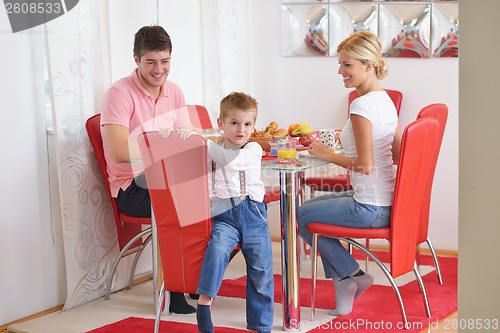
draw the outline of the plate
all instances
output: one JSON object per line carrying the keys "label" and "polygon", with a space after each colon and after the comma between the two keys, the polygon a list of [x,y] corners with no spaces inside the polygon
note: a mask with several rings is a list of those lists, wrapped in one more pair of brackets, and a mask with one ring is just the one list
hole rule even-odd
{"label": "plate", "polygon": [[263,154],[262,160],[270,160],[277,159],[277,156],[274,156],[270,155],[270,152],[266,152],[266,154]]}
{"label": "plate", "polygon": [[306,150],[302,151],[300,151],[299,154],[300,157],[309,157],[314,155],[311,154]]}

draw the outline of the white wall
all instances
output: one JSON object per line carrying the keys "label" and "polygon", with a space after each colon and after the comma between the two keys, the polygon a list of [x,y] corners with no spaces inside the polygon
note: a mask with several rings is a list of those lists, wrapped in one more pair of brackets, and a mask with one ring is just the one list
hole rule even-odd
{"label": "white wall", "polygon": [[[252,94],[259,100],[260,108],[258,124],[265,127],[272,119],[284,126],[296,122],[307,121],[315,128],[342,128],[347,116],[347,98],[349,91],[344,88],[340,77],[337,73],[338,63],[337,57],[281,57],[281,17],[279,1],[251,0],[252,64],[250,71],[252,78]],[[415,119],[421,108],[429,104],[439,102],[447,104],[449,108],[449,118],[436,171],[431,208],[430,235],[436,249],[458,250],[458,58],[440,59],[406,59],[388,58],[389,75],[381,84],[386,88],[399,90],[404,93],[400,118],[402,127]]]}
{"label": "white wall", "polygon": [[2,155],[0,170],[2,189],[0,193],[0,266],[2,270],[0,277],[0,325],[63,303],[65,298],[64,261],[62,255],[62,246],[60,234],[60,225],[51,219],[48,158],[45,113],[44,105],[38,102],[39,93],[43,94],[44,85],[41,77],[36,76],[37,68],[44,66],[43,58],[32,56],[44,53],[36,41],[44,35],[32,31],[12,34],[6,12],[0,9],[0,44],[2,48],[0,55],[0,62],[4,64],[0,84],[0,108],[3,118],[0,136]]}

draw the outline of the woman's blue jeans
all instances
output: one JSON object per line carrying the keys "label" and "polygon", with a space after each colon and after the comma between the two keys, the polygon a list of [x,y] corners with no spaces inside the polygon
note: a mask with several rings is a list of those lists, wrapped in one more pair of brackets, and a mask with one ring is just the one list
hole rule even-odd
{"label": "woman's blue jeans", "polygon": [[247,277],[246,292],[246,307],[247,329],[257,331],[271,331],[273,323],[274,303],[274,284],[271,237],[267,220],[267,211],[264,203],[258,203],[246,197],[242,200],[232,199],[233,208],[213,217],[212,232],[203,263],[198,286],[197,293],[215,298],[221,285],[225,271],[229,261],[229,255],[237,244],[241,242],[241,250],[246,262]]}
{"label": "woman's blue jeans", "polygon": [[[344,191],[319,196],[307,201],[302,205],[298,209],[297,215],[300,235],[308,244],[312,244],[312,234],[307,229],[307,225],[312,222],[317,222],[339,226],[358,228],[373,228],[386,227],[390,225],[391,206],[378,206],[358,203],[353,197],[353,191]],[[352,256],[337,239],[318,236],[318,251],[321,255],[326,278],[343,278],[353,273],[359,269],[359,265]]]}

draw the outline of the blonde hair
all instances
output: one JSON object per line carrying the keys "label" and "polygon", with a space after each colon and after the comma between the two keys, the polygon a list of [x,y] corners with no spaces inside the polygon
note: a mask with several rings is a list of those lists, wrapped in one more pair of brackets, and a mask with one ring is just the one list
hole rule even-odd
{"label": "blonde hair", "polygon": [[347,53],[347,55],[360,61],[364,64],[371,64],[374,68],[377,79],[382,80],[388,75],[388,68],[385,59],[382,58],[381,49],[381,43],[378,37],[372,33],[367,31],[361,31],[353,33],[339,44],[337,48],[337,53],[343,51]]}
{"label": "blonde hair", "polygon": [[249,95],[242,92],[232,92],[221,100],[220,105],[220,112],[219,117],[222,121],[227,117],[230,110],[235,109],[239,109],[245,112],[255,112],[255,119],[257,118],[258,110],[258,104],[256,100]]}

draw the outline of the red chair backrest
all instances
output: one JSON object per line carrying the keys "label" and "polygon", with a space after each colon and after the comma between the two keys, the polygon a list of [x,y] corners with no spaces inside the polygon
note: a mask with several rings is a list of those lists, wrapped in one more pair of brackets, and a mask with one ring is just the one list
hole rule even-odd
{"label": "red chair backrest", "polygon": [[193,135],[184,141],[175,131],[165,139],[157,132],[146,132],[138,136],[138,142],[142,158],[156,222],[165,287],[169,291],[192,293],[196,293],[201,267],[210,235],[211,227],[207,164],[207,143],[201,136]]}
{"label": "red chair backrest", "polygon": [[[401,92],[396,90],[394,90],[386,89],[386,91],[393,102],[395,106],[397,111],[397,115],[399,116],[403,97]],[[357,91],[353,90],[349,95],[349,103],[348,105],[350,106],[353,100],[360,96],[359,95]]]}
{"label": "red chair backrest", "polygon": [[421,213],[419,235],[417,240],[417,244],[425,242],[428,236],[428,232],[430,208],[432,188],[435,171],[442,141],[447,122],[448,112],[448,108],[445,104],[437,103],[426,106],[422,109],[417,116],[417,119],[428,118],[436,119],[439,124],[439,129],[437,143],[432,158],[431,169],[425,190]]}
{"label": "red chair backrest", "polygon": [[198,105],[189,105],[187,106],[191,124],[196,128],[206,129],[210,129],[213,128],[210,117],[207,110],[204,106]]}
{"label": "red chair backrest", "polygon": [[[141,223],[121,223],[120,215],[121,213],[120,208],[111,194],[107,170],[107,163],[105,158],[101,130],[101,126],[100,122],[101,118],[101,114],[96,114],[88,119],[86,122],[86,129],[89,139],[91,145],[101,173],[102,178],[108,193],[112,206],[115,223],[117,230],[118,241],[120,250],[124,248],[128,244],[131,239],[141,232],[142,228]],[[138,240],[126,254],[130,254],[140,249],[135,247],[142,245],[142,240]],[[137,218],[137,221],[142,220],[145,224],[146,218]],[[147,219],[148,223],[152,223]]]}
{"label": "red chair backrest", "polygon": [[420,213],[426,187],[426,181],[421,181],[428,179],[431,169],[433,154],[438,137],[439,125],[436,119],[425,118],[416,120],[407,125],[403,133],[401,147],[400,160],[397,171],[390,226],[391,268],[391,273],[394,278],[413,270],[416,250]]}

